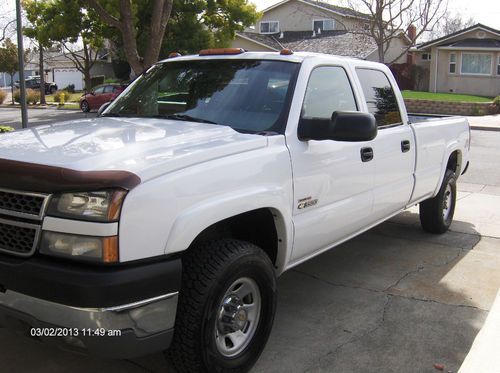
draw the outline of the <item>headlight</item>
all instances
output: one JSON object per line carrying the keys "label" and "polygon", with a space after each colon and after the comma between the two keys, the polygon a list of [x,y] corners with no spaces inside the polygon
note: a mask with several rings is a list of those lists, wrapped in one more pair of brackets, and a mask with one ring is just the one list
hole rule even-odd
{"label": "headlight", "polygon": [[118,236],[104,237],[99,237],[78,235],[54,232],[44,230],[40,248],[40,252],[45,254],[62,257],[106,263],[113,263],[118,261]]}
{"label": "headlight", "polygon": [[66,193],[54,195],[51,199],[47,213],[49,216],[69,218],[94,221],[107,222],[118,221],[122,203],[125,196],[126,192],[122,190],[106,190],[108,191],[86,192]]}

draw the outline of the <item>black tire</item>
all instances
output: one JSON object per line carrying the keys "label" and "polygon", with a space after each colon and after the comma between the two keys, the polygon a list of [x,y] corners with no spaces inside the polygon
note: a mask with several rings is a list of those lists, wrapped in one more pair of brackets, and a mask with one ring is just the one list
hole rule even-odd
{"label": "black tire", "polygon": [[[179,296],[173,341],[167,355],[178,372],[207,372],[232,373],[248,371],[258,359],[266,343],[273,324],[276,306],[276,278],[272,264],[268,256],[256,246],[246,242],[234,240],[218,240],[201,244],[187,251],[183,259],[182,287]],[[217,346],[217,327],[223,299],[233,284],[242,278],[251,279],[257,284],[260,294],[260,316],[248,343],[237,355],[229,357],[222,355]]]}
{"label": "black tire", "polygon": [[57,90],[57,88],[53,86],[51,88],[50,86],[49,92],[50,90],[50,94],[54,94]]}
{"label": "black tire", "polygon": [[[454,172],[450,170],[447,170],[440,189],[437,195],[433,198],[424,201],[420,203],[420,220],[422,228],[427,232],[439,234],[445,233],[449,228],[453,220],[456,202],[456,176]],[[448,198],[448,193],[451,196]]]}
{"label": "black tire", "polygon": [[80,103],[80,107],[83,112],[90,112],[90,107],[87,101],[85,100],[84,100]]}

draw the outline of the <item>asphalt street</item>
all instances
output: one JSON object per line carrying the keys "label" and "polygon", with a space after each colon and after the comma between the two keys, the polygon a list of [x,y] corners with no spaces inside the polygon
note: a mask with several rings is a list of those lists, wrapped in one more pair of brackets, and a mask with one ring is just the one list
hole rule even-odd
{"label": "asphalt street", "polygon": [[[452,228],[445,235],[434,235],[423,232],[419,226],[418,209],[412,208],[362,235],[287,272],[278,281],[279,300],[275,323],[269,342],[252,373],[269,372],[435,372],[434,364],[444,364],[444,371],[457,372],[485,319],[500,285],[500,161],[498,155],[500,132],[472,131],[471,168],[459,181],[459,199]],[[47,346],[0,329],[0,359],[3,369],[10,372],[84,372],[95,371],[118,372],[173,372],[162,353],[128,361],[115,361],[77,355]],[[33,114],[42,124],[45,115]],[[68,113],[69,118],[77,118],[82,114]],[[0,120],[4,122],[4,111],[0,108]]]}
{"label": "asphalt street", "polygon": [[[51,108],[45,109],[28,109],[28,126],[47,125],[53,124],[58,122],[95,117],[96,112],[84,113],[78,110],[71,110]],[[19,108],[8,108],[2,107],[0,110],[0,125],[7,125],[18,129],[22,127],[21,122],[21,113]]]}

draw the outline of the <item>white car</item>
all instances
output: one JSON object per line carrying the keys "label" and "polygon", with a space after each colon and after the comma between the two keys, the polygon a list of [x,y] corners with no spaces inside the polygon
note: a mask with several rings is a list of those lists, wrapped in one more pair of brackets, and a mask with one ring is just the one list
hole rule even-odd
{"label": "white car", "polygon": [[256,362],[271,332],[276,306],[276,278],[287,270],[367,230],[418,203],[423,229],[433,233],[444,233],[452,222],[456,199],[456,180],[467,169],[470,143],[469,126],[465,118],[408,118],[400,91],[389,69],[381,64],[328,55],[283,52],[257,53],[236,49],[204,50],[199,55],[170,58],[151,67],[106,108],[100,117],[31,128],[0,136],[0,326],[25,329],[30,335],[71,350],[115,358],[131,357],[166,350],[179,372],[245,372]]}

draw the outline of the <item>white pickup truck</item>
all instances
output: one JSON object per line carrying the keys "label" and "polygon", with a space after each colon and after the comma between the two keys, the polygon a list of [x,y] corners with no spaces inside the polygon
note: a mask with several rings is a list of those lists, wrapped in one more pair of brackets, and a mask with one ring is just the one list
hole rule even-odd
{"label": "white pickup truck", "polygon": [[236,49],[204,50],[195,56],[174,56],[153,66],[131,84],[99,117],[31,128],[0,136],[0,324],[64,348],[112,358],[132,357],[165,350],[180,372],[237,372],[249,370],[262,352],[272,327],[276,302],[276,278],[283,272],[367,230],[418,203],[423,229],[435,233],[445,233],[452,221],[456,198],[456,180],[467,168],[470,143],[469,124],[461,117],[411,121],[406,112],[402,96],[389,69],[381,64],[327,55],[294,52],[258,53]]}

